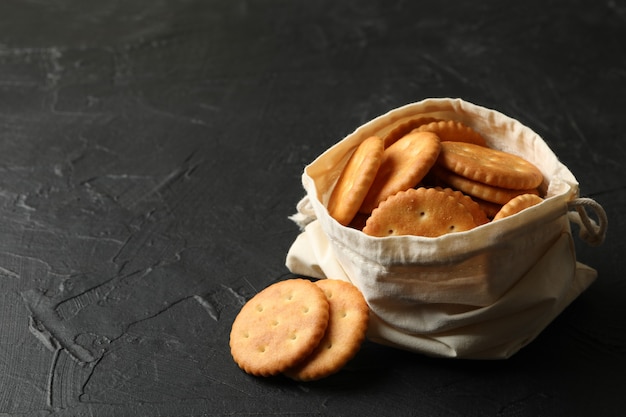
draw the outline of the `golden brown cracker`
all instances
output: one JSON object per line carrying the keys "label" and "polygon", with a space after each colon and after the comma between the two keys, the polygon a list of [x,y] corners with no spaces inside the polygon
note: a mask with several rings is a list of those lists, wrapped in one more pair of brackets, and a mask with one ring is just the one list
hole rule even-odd
{"label": "golden brown cracker", "polygon": [[375,178],[378,170],[381,164],[384,148],[382,139],[376,136],[373,136],[366,139],[356,148],[343,170],[330,197],[327,207],[330,215],[343,225],[348,225],[353,219],[357,213]]}
{"label": "golden brown cracker", "polygon": [[438,121],[438,119],[431,117],[421,117],[407,120],[396,126],[386,134],[383,138],[385,148],[389,147],[398,140],[409,133],[413,130],[423,125]]}
{"label": "golden brown cracker", "polygon": [[411,188],[419,183],[435,163],[439,154],[441,145],[437,136],[430,132],[414,132],[404,136],[384,151],[381,165],[374,181],[360,208],[361,213],[370,213],[379,203],[395,193]]}
{"label": "golden brown cracker", "polygon": [[485,224],[489,222],[489,218],[485,212],[477,202],[469,196],[457,190],[454,190],[450,188],[434,187],[444,192],[457,198],[468,210],[472,215],[477,226]]}
{"label": "golden brown cracker", "polygon": [[437,164],[448,170],[471,180],[496,187],[518,190],[523,190],[536,188],[543,182],[543,175],[537,167],[528,161],[518,156],[502,151],[464,142],[443,142]]}
{"label": "golden brown cracker", "polygon": [[442,142],[446,141],[465,142],[475,144],[483,147],[487,146],[485,138],[477,131],[470,127],[458,121],[450,120],[441,120],[439,121],[434,121],[430,123],[421,125],[416,129],[419,131],[428,131],[437,134]]}
{"label": "golden brown cracker", "polygon": [[245,372],[260,376],[276,375],[290,368],[308,356],[317,346],[323,337],[328,324],[329,314],[329,304],[323,291],[312,282],[304,279],[289,279],[271,285],[255,295],[242,308],[232,324],[230,336],[230,348],[234,360]]}
{"label": "golden brown cracker", "polygon": [[369,317],[369,308],[361,292],[352,283],[331,279],[326,279],[314,282],[324,291],[330,306],[330,314],[328,327],[322,340],[311,355],[294,367],[284,373],[292,379],[303,381],[309,381],[321,379],[337,372],[344,367],[347,362],[355,356],[365,338]]}
{"label": "golden brown cracker", "polygon": [[379,237],[403,235],[414,235],[430,237],[436,237],[449,233],[469,230],[476,227],[473,216],[463,204],[457,198],[442,191],[432,188],[418,188],[400,192],[390,197],[379,205],[372,213],[366,224],[363,232],[369,235]]}
{"label": "golden brown cracker", "polygon": [[519,190],[515,190],[492,186],[475,181],[469,179],[442,168],[437,165],[433,169],[436,176],[444,183],[454,189],[458,190],[475,198],[493,203],[504,204],[516,196],[523,194],[534,194],[539,195],[538,189]]}
{"label": "golden brown cracker", "polygon": [[542,202],[543,200],[542,198],[534,194],[522,194],[510,200],[510,201],[503,205],[501,209],[497,212],[493,219],[495,221],[503,218],[508,217],[520,212],[525,209],[533,206]]}

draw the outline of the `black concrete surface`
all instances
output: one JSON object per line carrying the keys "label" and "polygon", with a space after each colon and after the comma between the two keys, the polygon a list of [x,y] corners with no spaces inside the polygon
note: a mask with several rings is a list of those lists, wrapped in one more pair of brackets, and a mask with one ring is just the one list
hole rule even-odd
{"label": "black concrete surface", "polygon": [[[622,416],[626,405],[626,281],[623,273],[626,194],[626,5],[618,0],[436,2],[412,1],[77,0],[8,0],[0,2],[0,416],[227,416],[270,415],[327,416]],[[269,284],[291,276],[283,262],[299,229],[288,218],[304,193],[299,179],[305,165],[361,124],[396,107],[428,97],[459,97],[514,117],[538,132],[580,181],[582,195],[600,202],[610,218],[605,245],[594,248],[576,240],[578,259],[598,270],[598,279],[535,340],[511,358],[503,361],[472,361],[431,358],[366,342],[355,359],[340,373],[315,383],[297,383],[282,377],[260,379],[241,372],[229,356],[229,327],[244,301]]]}

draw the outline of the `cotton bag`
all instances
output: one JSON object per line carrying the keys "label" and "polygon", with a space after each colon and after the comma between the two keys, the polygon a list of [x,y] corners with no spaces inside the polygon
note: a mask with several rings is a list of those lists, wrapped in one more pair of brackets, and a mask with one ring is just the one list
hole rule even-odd
{"label": "cotton bag", "polygon": [[[579,224],[582,238],[591,244],[599,244],[603,241],[607,223],[603,208],[593,200],[580,198],[577,180],[537,134],[517,121],[498,112],[458,99],[441,98],[424,100],[395,109],[366,123],[326,151],[305,168],[301,179],[307,195],[297,204],[297,213],[290,218],[302,228],[287,254],[286,265],[292,273],[317,278],[331,278],[349,281],[359,288],[370,306],[371,316],[368,337],[373,341],[432,356],[478,359],[495,359],[508,358],[535,338],[563,309],[593,282],[598,273],[593,269],[576,261],[570,222]],[[354,149],[369,136],[383,134],[404,121],[418,116],[460,121],[481,133],[490,147],[518,155],[535,164],[545,176],[542,191],[545,201],[513,216],[466,231],[431,238],[416,236],[371,237],[353,228],[342,226],[327,213],[326,205],[336,181]],[[598,222],[588,217],[587,207],[595,212]]]}

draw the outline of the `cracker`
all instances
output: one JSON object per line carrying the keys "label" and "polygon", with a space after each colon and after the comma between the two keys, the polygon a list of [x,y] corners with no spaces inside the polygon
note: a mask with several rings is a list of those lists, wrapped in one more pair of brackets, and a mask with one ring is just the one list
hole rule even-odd
{"label": "cracker", "polygon": [[430,132],[413,132],[401,138],[384,151],[381,165],[370,189],[363,202],[360,211],[364,213],[370,213],[379,203],[397,192],[406,190],[413,187],[419,183],[435,163],[439,154],[441,147],[440,141],[436,135]]}
{"label": "cracker", "polygon": [[505,204],[510,200],[515,197],[522,194],[534,194],[539,195],[538,189],[519,190],[515,190],[492,186],[475,181],[469,179],[435,165],[433,170],[438,179],[452,188],[458,190],[475,198],[498,204]]}
{"label": "cracker", "polygon": [[289,279],[271,285],[257,294],[245,304],[233,322],[230,335],[230,346],[233,359],[245,372],[259,376],[271,376],[283,372],[308,356],[317,346],[323,337],[328,324],[329,314],[329,304],[323,291],[316,285],[310,281],[302,279]]}
{"label": "cracker", "polygon": [[442,142],[447,141],[463,142],[470,143],[485,147],[487,146],[485,138],[480,133],[468,126],[458,121],[450,120],[441,120],[418,126],[417,131],[428,131],[437,134]]}
{"label": "cracker", "polygon": [[434,122],[440,120],[432,117],[431,117],[418,117],[420,118],[411,119],[407,120],[396,126],[386,134],[383,138],[385,148],[389,147],[398,140],[420,126]]}
{"label": "cracker", "polygon": [[522,194],[512,199],[504,205],[502,207],[496,214],[493,219],[495,221],[503,218],[508,217],[520,212],[525,209],[533,206],[542,202],[543,200],[542,198],[534,194]]}
{"label": "cracker", "polygon": [[330,306],[330,315],[328,327],[322,340],[313,353],[293,368],[285,372],[286,376],[299,381],[309,381],[321,379],[337,372],[343,368],[348,361],[354,357],[359,350],[367,331],[369,316],[369,308],[361,292],[352,284],[348,282],[330,279],[325,279],[314,282],[324,291]]}
{"label": "cracker", "polygon": [[434,188],[418,188],[400,192],[390,197],[379,205],[372,213],[366,224],[363,232],[369,235],[379,237],[402,235],[416,235],[430,237],[436,237],[449,233],[469,230],[477,226],[472,215],[464,205],[456,197],[445,192]]}
{"label": "cracker", "polygon": [[442,147],[437,164],[459,175],[474,181],[497,187],[519,190],[523,190],[536,188],[543,182],[543,175],[536,166],[521,157],[505,152],[469,143],[457,142],[442,142]]}
{"label": "cracker", "polygon": [[448,194],[458,198],[459,202],[463,204],[468,210],[474,219],[475,224],[478,226],[488,223],[489,219],[486,213],[479,204],[470,197],[457,190],[454,190],[450,188],[434,187],[437,189],[439,189]]}
{"label": "cracker", "polygon": [[329,214],[344,226],[349,224],[353,219],[357,213],[373,182],[382,160],[383,152],[383,142],[381,138],[373,136],[366,139],[356,148],[343,170],[330,197],[328,204],[328,208]]}

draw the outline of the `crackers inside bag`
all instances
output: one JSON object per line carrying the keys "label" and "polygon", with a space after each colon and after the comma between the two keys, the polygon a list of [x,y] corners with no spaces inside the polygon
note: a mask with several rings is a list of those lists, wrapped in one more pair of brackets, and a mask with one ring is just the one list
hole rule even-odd
{"label": "crackers inside bag", "polygon": [[[352,153],[332,190],[327,207],[330,215],[342,225],[348,225],[372,236],[413,235],[436,237],[444,234],[465,231],[515,214],[538,203],[543,174],[535,165],[520,156],[491,148],[479,132],[461,122],[417,116],[401,123],[383,138],[373,135],[361,142]],[[515,209],[508,203],[513,200]]]}

